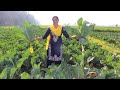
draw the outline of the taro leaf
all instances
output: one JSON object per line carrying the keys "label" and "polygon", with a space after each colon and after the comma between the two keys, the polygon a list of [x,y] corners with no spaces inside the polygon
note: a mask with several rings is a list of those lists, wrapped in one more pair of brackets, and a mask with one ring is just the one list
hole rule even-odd
{"label": "taro leaf", "polygon": [[79,41],[81,44],[86,44],[87,43],[87,39],[82,37],[81,38],[80,36]]}
{"label": "taro leaf", "polygon": [[107,74],[107,70],[108,71],[107,67],[103,67],[105,68],[102,68],[101,73],[98,73],[100,74],[96,77],[94,78],[97,79],[105,79]]}
{"label": "taro leaf", "polygon": [[84,79],[84,68],[81,66],[79,70],[80,70],[80,79]]}
{"label": "taro leaf", "polygon": [[28,57],[30,54],[29,49],[28,49],[25,51],[24,52],[22,55],[22,57]]}
{"label": "taro leaf", "polygon": [[7,75],[8,69],[6,66],[6,69],[5,67],[0,75],[0,79],[7,79]]}
{"label": "taro leaf", "polygon": [[33,65],[33,69],[31,71],[31,76],[35,78],[36,79],[37,79],[41,77],[40,72],[40,64],[42,63],[37,64],[39,65],[35,64]]}
{"label": "taro leaf", "polygon": [[10,71],[10,79],[12,79],[17,69],[16,67],[12,67]]}
{"label": "taro leaf", "polygon": [[83,24],[81,30],[81,35],[82,37],[86,37],[88,34],[88,32],[86,26],[86,21],[83,21]]}
{"label": "taro leaf", "polygon": [[47,76],[46,74],[44,79],[54,79],[52,75],[47,74]]}
{"label": "taro leaf", "polygon": [[36,61],[35,60],[36,57],[39,57],[37,56],[33,56],[31,59],[31,64],[33,68],[33,64],[34,65]]}
{"label": "taro leaf", "polygon": [[30,75],[28,73],[24,72],[21,74],[21,79],[30,79]]}
{"label": "taro leaf", "polygon": [[93,57],[89,56],[87,59],[87,63],[92,62],[90,61],[94,60],[95,57]]}
{"label": "taro leaf", "polygon": [[[81,31],[83,20],[82,16],[79,20],[78,18],[77,24],[79,25],[79,28]],[[81,33],[81,32],[80,31],[80,33]]]}
{"label": "taro leaf", "polygon": [[79,79],[84,79],[84,68],[80,65],[79,64],[76,68],[78,74],[77,77]]}
{"label": "taro leaf", "polygon": [[35,36],[35,30],[33,28],[33,24],[30,23],[26,21],[23,22],[23,28],[22,26],[23,30],[23,34],[26,38],[28,40],[32,40]]}
{"label": "taro leaf", "polygon": [[22,58],[16,62],[17,68],[20,68],[24,62],[28,57],[24,57]]}
{"label": "taro leaf", "polygon": [[1,57],[0,58],[0,63],[4,62],[4,56],[3,56]]}

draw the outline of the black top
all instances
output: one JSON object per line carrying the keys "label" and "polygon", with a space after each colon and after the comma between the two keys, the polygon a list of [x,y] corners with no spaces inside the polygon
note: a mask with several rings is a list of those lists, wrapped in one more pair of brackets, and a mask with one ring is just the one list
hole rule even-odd
{"label": "black top", "polygon": [[[51,31],[49,27],[42,38],[45,39],[47,38],[50,33],[51,38],[50,43],[54,42],[53,41],[53,36]],[[62,34],[61,35],[63,34],[66,38],[69,38],[69,36],[67,32],[66,31],[65,27],[62,27]],[[59,35],[57,42],[62,43],[62,39],[61,36],[60,37]]]}
{"label": "black top", "polygon": [[47,38],[50,33],[51,39],[50,37],[49,47],[47,51],[47,55],[49,60],[53,61],[57,61],[62,60],[62,36],[61,38],[62,34],[67,38],[69,38],[69,37],[68,33],[67,33],[65,28],[63,27],[62,26],[62,31],[61,36],[56,37],[52,31],[51,31],[49,27],[46,32],[42,38],[45,39]]}

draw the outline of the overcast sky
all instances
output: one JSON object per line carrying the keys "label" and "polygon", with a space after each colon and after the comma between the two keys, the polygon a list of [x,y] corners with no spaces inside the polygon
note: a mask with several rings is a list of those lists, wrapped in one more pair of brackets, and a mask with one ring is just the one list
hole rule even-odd
{"label": "overcast sky", "polygon": [[60,20],[59,23],[59,24],[64,25],[62,24],[67,24],[69,23],[71,25],[75,25],[75,22],[77,25],[77,21],[80,17],[84,17],[82,18],[92,23],[95,23],[97,25],[102,25],[106,26],[111,25],[116,25],[116,24],[120,25],[120,11],[27,11],[31,14],[34,15],[35,19],[37,19],[40,23],[42,25],[51,25],[52,23],[52,17],[54,16],[58,16]]}

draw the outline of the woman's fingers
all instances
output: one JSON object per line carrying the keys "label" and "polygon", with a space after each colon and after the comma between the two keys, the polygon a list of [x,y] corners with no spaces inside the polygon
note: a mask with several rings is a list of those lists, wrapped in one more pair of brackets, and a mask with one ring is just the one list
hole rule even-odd
{"label": "woman's fingers", "polygon": [[76,35],[73,35],[72,38],[76,38]]}
{"label": "woman's fingers", "polygon": [[36,40],[34,39],[32,40],[30,41],[33,42]]}

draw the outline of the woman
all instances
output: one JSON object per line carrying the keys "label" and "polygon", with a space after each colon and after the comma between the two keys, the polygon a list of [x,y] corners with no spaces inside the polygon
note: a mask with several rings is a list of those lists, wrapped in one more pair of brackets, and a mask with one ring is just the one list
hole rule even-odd
{"label": "woman", "polygon": [[60,65],[59,64],[61,63],[62,57],[62,36],[61,38],[62,34],[67,38],[73,38],[77,37],[75,35],[73,36],[69,36],[65,29],[65,28],[60,25],[58,25],[59,19],[57,16],[55,16],[52,18],[53,24],[53,25],[49,27],[43,37],[39,37],[32,40],[33,41],[38,40],[42,40],[47,38],[47,42],[46,47],[48,59],[47,62],[47,67],[53,63],[56,64]]}

